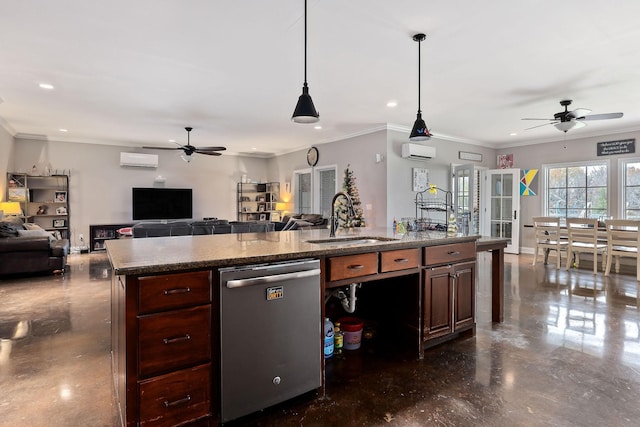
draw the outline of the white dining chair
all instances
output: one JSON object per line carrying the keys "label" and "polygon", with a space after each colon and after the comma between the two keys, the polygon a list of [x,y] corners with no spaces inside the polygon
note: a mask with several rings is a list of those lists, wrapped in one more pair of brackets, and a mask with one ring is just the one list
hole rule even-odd
{"label": "white dining chair", "polygon": [[593,273],[597,275],[598,267],[598,255],[602,254],[602,268],[605,268],[607,244],[598,241],[598,220],[585,218],[567,218],[568,252],[567,256],[566,269],[570,268],[572,260],[575,258],[575,267],[579,267],[579,259],[580,253],[588,253],[593,255]]}
{"label": "white dining chair", "polygon": [[638,256],[638,249],[640,246],[640,220],[620,220],[607,220],[606,224],[607,234],[607,259],[605,272],[605,276],[609,276],[611,268],[612,260],[615,256],[615,271],[619,274],[620,266],[620,257],[636,258],[636,272],[637,280],[640,281],[640,259]]}
{"label": "white dining chair", "polygon": [[558,217],[533,217],[534,236],[535,242],[533,265],[535,265],[537,261],[539,253],[544,254],[544,264],[547,263],[549,251],[556,250],[556,268],[560,270],[561,262],[561,251],[567,251],[568,243],[567,239],[561,237],[560,220]]}

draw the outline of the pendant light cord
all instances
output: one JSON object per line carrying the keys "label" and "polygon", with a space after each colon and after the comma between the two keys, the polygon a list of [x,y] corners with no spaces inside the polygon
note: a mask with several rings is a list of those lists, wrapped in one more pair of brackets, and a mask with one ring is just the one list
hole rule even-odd
{"label": "pendant light cord", "polygon": [[304,17],[304,86],[307,86],[307,0],[305,0]]}
{"label": "pendant light cord", "polygon": [[418,111],[419,115],[421,112],[421,40],[418,40],[419,53],[418,58],[419,58],[418,71]]}

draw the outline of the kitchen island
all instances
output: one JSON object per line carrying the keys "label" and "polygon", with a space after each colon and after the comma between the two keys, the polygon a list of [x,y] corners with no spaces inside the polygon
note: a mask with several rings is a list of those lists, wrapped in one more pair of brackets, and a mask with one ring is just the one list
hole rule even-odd
{"label": "kitchen island", "polygon": [[[113,273],[112,288],[112,356],[115,388],[123,425],[173,425],[190,422],[200,425],[216,425],[220,424],[220,350],[220,269],[260,264],[273,264],[310,259],[319,261],[320,301],[325,301],[325,293],[354,284],[390,282],[402,291],[402,320],[414,335],[419,358],[426,347],[475,331],[475,264],[478,236],[447,236],[440,232],[423,232],[396,234],[388,229],[341,229],[336,238],[329,239],[327,230],[257,233],[113,240],[106,243]],[[483,239],[486,250],[500,249],[504,243],[499,239]],[[494,309],[503,295],[493,287]],[[321,318],[325,315],[324,303],[320,306]],[[324,362],[321,352],[317,356],[322,367]]]}

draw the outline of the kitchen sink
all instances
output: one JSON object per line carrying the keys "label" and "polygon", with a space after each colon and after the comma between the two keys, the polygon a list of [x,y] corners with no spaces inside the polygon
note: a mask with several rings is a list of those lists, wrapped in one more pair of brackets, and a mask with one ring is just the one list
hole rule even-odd
{"label": "kitchen sink", "polygon": [[357,245],[379,243],[384,242],[395,241],[399,239],[384,237],[349,237],[347,238],[334,238],[314,240],[308,240],[307,243],[324,245],[339,246],[348,246]]}

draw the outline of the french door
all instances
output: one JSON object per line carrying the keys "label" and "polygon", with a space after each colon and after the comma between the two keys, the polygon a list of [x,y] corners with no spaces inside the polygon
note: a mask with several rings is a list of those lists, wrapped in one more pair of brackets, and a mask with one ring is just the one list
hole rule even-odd
{"label": "french door", "polygon": [[520,169],[512,168],[510,169],[484,170],[484,191],[483,204],[485,212],[483,221],[482,234],[494,237],[509,238],[505,253],[519,254],[520,205],[519,188]]}

